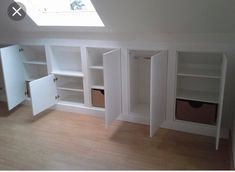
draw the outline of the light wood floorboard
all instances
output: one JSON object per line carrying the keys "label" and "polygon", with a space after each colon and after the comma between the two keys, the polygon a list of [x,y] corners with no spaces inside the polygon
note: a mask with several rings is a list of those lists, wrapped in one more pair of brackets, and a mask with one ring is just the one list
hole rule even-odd
{"label": "light wood floorboard", "polygon": [[153,169],[157,170],[166,169],[175,169],[179,170],[186,169],[229,169],[230,166],[228,141],[222,140],[221,149],[216,151],[214,147],[214,138],[184,133],[171,130],[160,129],[153,138],[149,138],[149,130],[148,126],[135,124],[126,122],[116,121],[109,130],[105,128],[104,119],[96,117],[65,112],[55,111],[49,111],[44,115],[39,118],[32,118],[30,108],[25,106],[21,106],[9,114],[1,104],[0,113],[0,169],[5,170],[102,170],[146,170]]}

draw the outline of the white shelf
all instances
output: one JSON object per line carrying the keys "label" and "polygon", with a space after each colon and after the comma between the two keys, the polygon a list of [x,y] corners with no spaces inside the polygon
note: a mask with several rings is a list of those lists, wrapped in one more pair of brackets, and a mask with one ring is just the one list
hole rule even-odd
{"label": "white shelf", "polygon": [[93,89],[97,89],[104,90],[104,86],[102,85],[92,85],[91,88]]}
{"label": "white shelf", "polygon": [[70,91],[83,92],[85,90],[81,89],[78,89],[65,87],[57,87],[57,89],[62,90]]}
{"label": "white shelf", "polygon": [[176,98],[181,99],[197,101],[199,101],[211,103],[218,103],[219,94],[218,93],[210,92],[201,91],[187,90],[179,89],[178,91],[177,89],[177,94]]}
{"label": "white shelf", "polygon": [[42,61],[24,61],[24,64],[28,64],[37,65],[47,65],[47,63]]}
{"label": "white shelf", "polygon": [[62,84],[58,84],[57,87],[60,88],[65,88],[77,90],[83,90],[83,86],[78,84],[79,83],[71,82],[66,82]]}
{"label": "white shelf", "polygon": [[90,69],[103,70],[105,68],[103,66],[99,65],[92,65],[94,66],[90,66]]}
{"label": "white shelf", "polygon": [[55,70],[50,73],[63,76],[69,76],[80,77],[84,77],[84,74],[83,73],[79,71],[75,71],[63,70]]}
{"label": "white shelf", "polygon": [[64,96],[59,98],[59,101],[66,102],[80,103],[83,104],[84,102],[85,101],[81,98],[73,96],[67,95],[69,96]]}
{"label": "white shelf", "polygon": [[177,75],[180,76],[196,77],[209,78],[220,79],[221,77],[221,71],[217,69],[212,69],[192,68],[186,67],[182,67],[178,69],[178,71]]}

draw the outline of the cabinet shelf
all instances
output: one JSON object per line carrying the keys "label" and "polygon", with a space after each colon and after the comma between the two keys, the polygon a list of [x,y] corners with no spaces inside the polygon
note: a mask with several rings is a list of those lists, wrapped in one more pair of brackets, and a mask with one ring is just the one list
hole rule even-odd
{"label": "cabinet shelf", "polygon": [[62,90],[70,91],[83,92],[85,90],[81,89],[72,88],[64,87],[57,87],[57,89]]}
{"label": "cabinet shelf", "polygon": [[181,67],[180,67],[177,74],[178,76],[193,77],[209,78],[220,79],[221,77],[221,73],[219,69],[209,69],[197,68]]}
{"label": "cabinet shelf", "polygon": [[181,89],[177,90],[177,93],[176,98],[181,99],[190,100],[206,102],[211,103],[218,103],[219,99],[219,93],[215,92],[198,91],[192,90]]}
{"label": "cabinet shelf", "polygon": [[102,85],[92,85],[91,88],[94,89],[99,89],[104,90],[104,86]]}
{"label": "cabinet shelf", "polygon": [[89,67],[91,68],[89,69],[102,70],[105,68],[101,65],[94,65]]}
{"label": "cabinet shelf", "polygon": [[82,77],[84,77],[84,74],[82,72],[78,71],[63,70],[54,70],[56,71],[52,71],[51,73],[56,75],[67,76]]}
{"label": "cabinet shelf", "polygon": [[43,61],[24,61],[24,64],[39,65],[45,65],[46,67],[47,63]]}

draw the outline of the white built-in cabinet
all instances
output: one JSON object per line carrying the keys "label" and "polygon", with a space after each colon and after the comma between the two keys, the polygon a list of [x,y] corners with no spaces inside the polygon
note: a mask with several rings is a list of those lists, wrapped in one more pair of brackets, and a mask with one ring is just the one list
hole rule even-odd
{"label": "white built-in cabinet", "polygon": [[[198,103],[200,105],[194,109],[200,108],[200,106],[211,108],[215,107],[216,110],[214,122],[210,123],[211,124],[192,123],[192,125],[202,125],[216,128],[216,149],[218,149],[221,129],[222,109],[223,105],[224,89],[226,74],[227,60],[226,55],[222,53],[206,52],[190,52],[178,51],[177,54],[177,72],[176,76],[177,80],[176,93],[176,100],[183,100],[189,101],[197,106]],[[205,107],[202,111],[206,111]],[[186,114],[186,110],[183,110]]]}
{"label": "white built-in cabinet", "polygon": [[[88,54],[88,59],[89,69],[101,71],[100,73],[96,71],[93,75],[90,72],[88,85],[85,85],[84,78],[83,59],[80,47],[47,45],[46,48],[43,46],[26,46],[14,45],[1,49],[1,58],[4,82],[5,86],[8,107],[9,111],[18,105],[28,98],[31,100],[33,114],[34,116],[39,114],[45,110],[57,104],[79,106],[85,107],[84,97],[88,95],[89,91],[86,94],[84,87],[87,86],[90,88],[99,88],[105,90],[105,107],[106,125],[108,126],[116,117],[120,115],[122,111],[121,90],[121,49],[91,49],[95,53],[94,55]],[[100,69],[93,69],[98,67]]]}
{"label": "white built-in cabinet", "polygon": [[[55,105],[61,105],[64,107],[69,107],[99,111],[105,113],[105,123],[107,128],[117,119],[149,125],[150,131],[150,136],[154,135],[159,127],[164,127],[174,129],[174,126],[179,125],[175,129],[190,132],[190,128],[193,127],[193,132],[206,130],[215,131],[212,135],[216,135],[216,148],[218,149],[221,130],[221,125],[224,88],[226,73],[227,59],[223,53],[211,53],[183,51],[178,51],[176,56],[177,68],[175,76],[176,77],[176,86],[174,87],[167,85],[168,67],[168,52],[164,51],[140,49],[121,49],[113,47],[86,46],[52,45],[15,45],[1,48],[1,62],[5,93],[9,111],[27,99],[30,99],[34,116]],[[175,89],[175,96],[171,99],[190,101],[203,102],[216,105],[217,109],[216,120],[214,124],[202,124],[194,122],[184,121],[176,117],[170,122],[166,117],[167,105],[170,97],[167,97],[167,88]],[[96,89],[100,90],[104,93],[105,107],[101,108],[94,107],[92,103],[92,89]],[[175,81],[171,81],[172,86]],[[127,80],[123,79],[125,75]],[[168,122],[171,126],[167,126]]]}
{"label": "white built-in cabinet", "polygon": [[[43,46],[23,46],[13,45],[15,46],[6,47],[1,49],[1,60],[3,76],[5,87],[6,96],[9,110],[13,109],[16,106],[24,101],[31,93],[28,86],[28,83],[44,76],[48,76],[46,61],[45,50]],[[38,90],[38,92],[42,92],[42,90]]]}
{"label": "white built-in cabinet", "polygon": [[96,89],[104,91],[105,97],[104,95],[105,101],[105,122],[107,127],[111,125],[114,120],[122,113],[122,99],[121,95],[122,95],[121,72],[121,50],[119,49],[102,48],[88,47],[86,53],[87,53],[88,83],[88,87],[89,105],[92,106],[91,97],[91,90]]}
{"label": "white built-in cabinet", "polygon": [[129,116],[142,122],[150,126],[150,136],[154,135],[158,128],[160,128],[162,123],[165,119],[166,113],[166,100],[167,78],[167,61],[168,63],[167,51],[162,51],[140,50],[133,50],[129,49],[128,53],[129,69],[129,113],[128,111]]}
{"label": "white built-in cabinet", "polygon": [[56,86],[57,94],[57,98],[60,104],[65,104],[84,105],[84,74],[82,66],[81,48],[79,47],[65,46],[56,46],[52,45],[50,46],[46,46],[46,52],[47,54],[50,71],[51,74],[53,74]]}

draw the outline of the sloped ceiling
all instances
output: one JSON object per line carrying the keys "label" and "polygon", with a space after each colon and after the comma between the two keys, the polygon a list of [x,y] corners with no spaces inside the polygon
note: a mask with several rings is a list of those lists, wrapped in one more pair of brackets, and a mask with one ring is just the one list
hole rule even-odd
{"label": "sloped ceiling", "polygon": [[164,33],[179,34],[184,33],[188,34],[195,33],[218,33],[222,34],[235,33],[235,0],[92,0],[93,3],[96,9],[106,26],[105,28],[68,27],[39,27],[28,17],[21,21],[17,22],[10,20],[7,15],[7,7],[13,0],[0,0],[0,15],[1,27],[0,32],[3,34],[11,34],[33,32],[41,33],[52,32],[88,32],[129,33],[145,33],[149,32],[154,33]]}

